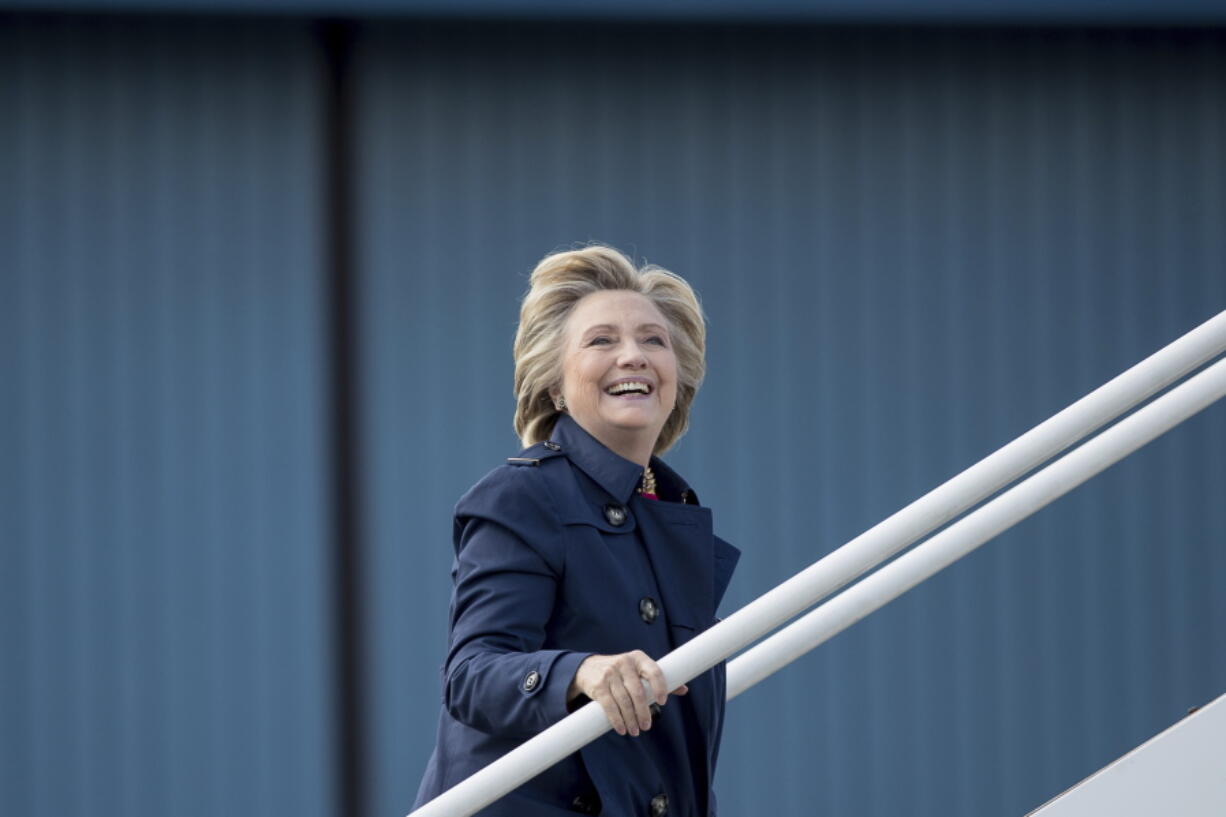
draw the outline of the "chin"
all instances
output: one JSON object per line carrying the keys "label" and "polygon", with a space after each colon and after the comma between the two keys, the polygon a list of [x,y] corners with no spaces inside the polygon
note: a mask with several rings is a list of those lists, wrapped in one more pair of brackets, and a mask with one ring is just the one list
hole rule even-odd
{"label": "chin", "polygon": [[660,423],[654,413],[638,412],[627,411],[614,413],[606,417],[605,421],[610,425],[628,431],[632,430],[647,431],[657,427]]}

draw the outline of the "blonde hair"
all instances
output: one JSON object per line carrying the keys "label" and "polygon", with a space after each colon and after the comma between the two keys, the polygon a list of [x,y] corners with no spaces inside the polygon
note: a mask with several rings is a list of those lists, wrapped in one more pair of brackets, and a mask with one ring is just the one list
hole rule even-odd
{"label": "blonde hair", "polygon": [[627,290],[647,297],[667,320],[678,369],[676,406],[664,424],[655,445],[655,454],[664,453],[682,436],[688,425],[690,407],[705,375],[705,321],[698,298],[688,283],[680,276],[651,264],[638,269],[628,257],[611,247],[596,245],[581,249],[554,253],[543,258],[530,275],[530,289],[524,298],[514,344],[516,409],[513,425],[525,448],[548,438],[560,413],[553,403],[550,391],[561,386],[565,326],[574,306],[585,296],[602,290]]}

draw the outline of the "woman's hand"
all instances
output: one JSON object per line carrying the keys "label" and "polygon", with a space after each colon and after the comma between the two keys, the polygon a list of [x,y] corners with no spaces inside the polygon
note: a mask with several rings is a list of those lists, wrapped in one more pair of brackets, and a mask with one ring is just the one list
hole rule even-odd
{"label": "woman's hand", "polygon": [[[591,655],[580,664],[566,695],[569,703],[582,694],[600,703],[617,735],[636,735],[651,728],[652,714],[649,707],[653,702],[662,705],[666,702],[668,694],[663,673],[656,662],[639,650],[616,655]],[[689,688],[682,685],[672,692],[677,695],[685,695]],[[653,694],[649,697],[642,682],[647,680]]]}

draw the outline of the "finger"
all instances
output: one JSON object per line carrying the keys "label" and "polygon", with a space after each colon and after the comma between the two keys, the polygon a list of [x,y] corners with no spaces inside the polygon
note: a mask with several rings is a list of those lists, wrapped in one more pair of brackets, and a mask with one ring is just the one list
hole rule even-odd
{"label": "finger", "polygon": [[684,695],[688,693],[688,686],[683,684],[676,689],[671,693],[674,695]]}
{"label": "finger", "polygon": [[640,674],[650,686],[652,695],[656,703],[662,705],[666,702],[668,691],[663,672],[655,662],[649,659],[640,666]]}
{"label": "finger", "polygon": [[602,689],[596,693],[595,701],[599,702],[614,731],[619,735],[625,735],[627,731],[626,725],[619,707],[607,689]]}
{"label": "finger", "polygon": [[621,679],[615,676],[610,682],[609,687],[610,694],[620,710],[620,715],[627,731],[633,736],[638,736],[640,729],[639,720],[636,714],[634,702]]}
{"label": "finger", "polygon": [[629,661],[620,667],[624,685],[632,700],[634,716],[637,720],[640,729],[645,730],[650,729],[651,723],[651,714],[647,697],[637,665]]}

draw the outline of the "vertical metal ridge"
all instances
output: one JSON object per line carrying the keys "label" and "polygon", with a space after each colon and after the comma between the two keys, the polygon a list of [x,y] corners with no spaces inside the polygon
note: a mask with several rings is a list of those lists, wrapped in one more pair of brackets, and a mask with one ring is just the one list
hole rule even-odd
{"label": "vertical metal ridge", "polygon": [[361,452],[361,332],[355,225],[357,221],[354,182],[354,24],[332,19],[317,26],[322,59],[323,171],[323,252],[328,299],[326,400],[329,405],[334,586],[335,709],[338,783],[336,812],[344,817],[364,817],[367,812],[366,783],[365,636],[363,624],[364,534],[362,492],[363,464]]}
{"label": "vertical metal ridge", "polygon": [[[12,724],[27,766],[13,784],[0,780],[0,809],[21,814],[259,812],[273,798],[300,813],[315,813],[332,776],[318,761],[329,743],[320,731],[324,652],[312,614],[323,608],[315,580],[321,539],[312,484],[323,476],[315,450],[319,399],[299,369],[316,331],[316,227],[303,220],[299,186],[314,158],[312,40],[297,24],[217,24],[207,21],[17,16],[0,24],[0,73],[15,80],[11,119],[0,125],[0,143],[12,132],[17,147],[0,152],[2,206],[14,205],[16,241],[0,241],[0,276],[6,288],[0,323],[18,334],[13,388],[20,420],[0,430],[0,440],[15,440],[20,483],[19,592],[5,597],[19,606],[15,695],[0,702],[0,720]],[[275,701],[254,688],[267,676],[278,686]],[[289,518],[298,535],[284,536],[280,522]]]}

